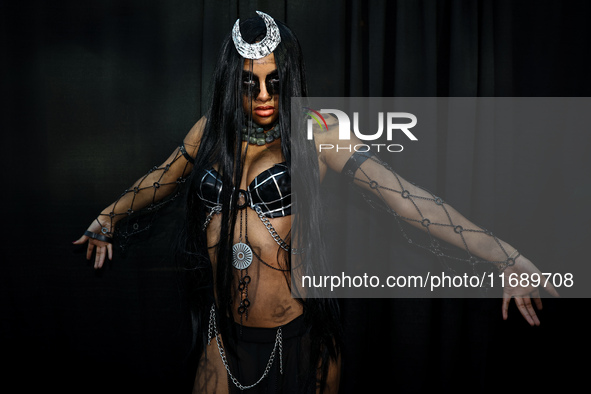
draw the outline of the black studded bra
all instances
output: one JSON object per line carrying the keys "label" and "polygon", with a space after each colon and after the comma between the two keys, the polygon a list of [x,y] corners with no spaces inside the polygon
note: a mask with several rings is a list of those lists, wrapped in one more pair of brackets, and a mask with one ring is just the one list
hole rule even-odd
{"label": "black studded bra", "polygon": [[[275,164],[274,166],[258,174],[248,186],[246,191],[246,203],[254,210],[262,212],[263,216],[270,218],[282,217],[291,215],[291,178],[289,174],[287,164],[284,162]],[[220,174],[212,167],[199,173],[200,179],[199,186],[197,192],[198,196],[211,211],[211,213],[220,212],[221,208],[221,194],[223,185]]]}

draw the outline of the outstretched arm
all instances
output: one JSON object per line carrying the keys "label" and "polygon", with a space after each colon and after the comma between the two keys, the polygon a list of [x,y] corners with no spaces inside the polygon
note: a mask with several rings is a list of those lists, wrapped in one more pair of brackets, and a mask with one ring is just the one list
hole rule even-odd
{"label": "outstretched arm", "polygon": [[193,126],[183,141],[183,145],[175,149],[173,153],[160,166],[154,167],[146,174],[140,178],[129,188],[124,191],[114,202],[104,209],[92,222],[84,234],[73,243],[79,245],[88,241],[87,253],[86,257],[90,260],[95,249],[95,269],[101,268],[106,258],[112,259],[113,251],[111,240],[112,234],[116,224],[119,220],[130,215],[134,212],[160,201],[174,192],[177,188],[191,172],[193,159],[197,152],[206,120],[204,116]]}
{"label": "outstretched arm", "polygon": [[[534,264],[518,252],[516,248],[498,238],[489,231],[478,226],[470,221],[439,197],[420,187],[404,179],[385,163],[368,153],[353,153],[343,150],[324,150],[320,155],[320,166],[342,173],[350,177],[354,184],[362,188],[373,200],[377,200],[392,215],[427,233],[433,240],[425,247],[436,255],[444,256],[445,252],[438,240],[442,240],[463,250],[467,257],[463,260],[473,263],[487,263],[493,265],[506,276],[513,273],[541,274]],[[502,315],[507,320],[507,312],[511,298],[515,298],[516,304],[522,315],[530,325],[539,325],[539,320],[532,304],[532,300],[540,310],[542,305],[538,290],[534,287],[515,287],[505,286],[503,294]],[[338,144],[337,131],[330,128],[327,132],[315,134],[316,144]],[[545,289],[554,296],[558,296],[557,290],[549,283]],[[350,145],[360,144],[363,142],[351,140]]]}

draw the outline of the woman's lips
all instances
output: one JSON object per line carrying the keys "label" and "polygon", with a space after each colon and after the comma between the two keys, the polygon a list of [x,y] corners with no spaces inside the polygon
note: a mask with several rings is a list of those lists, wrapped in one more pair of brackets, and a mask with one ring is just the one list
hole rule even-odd
{"label": "woman's lips", "polygon": [[254,113],[260,117],[268,117],[273,115],[275,108],[272,106],[262,106],[255,108]]}

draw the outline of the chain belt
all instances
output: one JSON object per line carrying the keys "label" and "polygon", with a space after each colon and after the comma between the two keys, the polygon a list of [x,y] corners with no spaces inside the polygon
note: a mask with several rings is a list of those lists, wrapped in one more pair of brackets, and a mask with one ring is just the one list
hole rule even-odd
{"label": "chain belt", "polygon": [[208,332],[208,345],[210,345],[212,337],[215,336],[217,345],[221,359],[229,377],[238,389],[243,390],[252,388],[259,384],[268,375],[275,358],[276,352],[278,348],[279,353],[280,373],[283,374],[282,349],[283,351],[282,334],[282,328],[278,326],[274,346],[266,366],[265,370],[260,378],[254,383],[250,385],[244,385],[239,382],[235,376],[231,373],[229,365],[227,361],[223,346],[220,341],[220,336],[217,330],[215,314],[215,305],[211,306]]}

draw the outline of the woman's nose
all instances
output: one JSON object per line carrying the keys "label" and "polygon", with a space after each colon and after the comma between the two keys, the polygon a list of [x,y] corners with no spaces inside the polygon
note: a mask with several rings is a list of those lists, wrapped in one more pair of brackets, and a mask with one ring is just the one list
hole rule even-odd
{"label": "woman's nose", "polygon": [[268,101],[270,98],[271,97],[267,89],[265,81],[261,81],[260,85],[260,89],[259,93],[256,98],[257,101]]}

